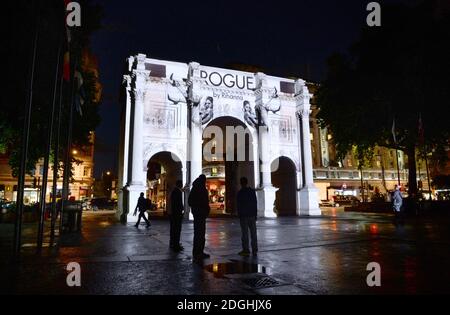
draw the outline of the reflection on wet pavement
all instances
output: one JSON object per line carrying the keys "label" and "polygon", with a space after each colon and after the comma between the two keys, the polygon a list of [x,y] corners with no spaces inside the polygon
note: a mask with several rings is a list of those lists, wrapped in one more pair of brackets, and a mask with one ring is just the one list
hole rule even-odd
{"label": "reflection on wet pavement", "polygon": [[[36,225],[24,223],[22,255],[20,263],[11,263],[13,224],[0,224],[0,292],[10,293],[91,294],[385,294],[450,293],[450,239],[449,218],[407,218],[405,225],[397,226],[393,223],[391,214],[373,214],[347,213],[338,209],[327,209],[322,217],[285,217],[273,219],[258,219],[257,223],[259,250],[258,257],[242,258],[238,254],[241,250],[240,226],[238,218],[220,219],[207,219],[206,250],[212,256],[201,264],[193,264],[192,257],[193,223],[188,221],[183,222],[181,238],[185,250],[178,254],[169,249],[169,222],[164,220],[153,221],[151,228],[147,229],[143,226],[136,230],[131,224],[123,225],[115,221],[113,213],[101,212],[83,215],[83,229],[81,234],[65,235],[54,247],[49,244],[49,234],[47,229],[42,252],[36,255]],[[70,288],[66,286],[66,265],[70,262],[80,262],[83,282],[81,288]],[[366,267],[369,262],[377,262],[381,265],[382,287],[368,287],[366,283],[367,272]]]}
{"label": "reflection on wet pavement", "polygon": [[205,266],[205,270],[213,273],[216,278],[222,278],[226,275],[231,274],[245,274],[258,273],[262,273],[266,274],[266,268],[260,264],[245,262],[247,261],[231,260],[233,261],[222,263],[216,263],[210,264]]}

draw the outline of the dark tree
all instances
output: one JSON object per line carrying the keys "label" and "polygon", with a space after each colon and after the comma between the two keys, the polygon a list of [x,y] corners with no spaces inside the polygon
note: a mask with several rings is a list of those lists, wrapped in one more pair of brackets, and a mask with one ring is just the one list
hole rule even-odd
{"label": "dark tree", "polygon": [[[33,47],[33,37],[37,26],[38,32],[37,51],[34,72],[33,96],[27,172],[31,172],[38,160],[44,156],[47,131],[53,98],[55,73],[55,66],[58,54],[58,48],[62,40],[62,53],[69,49],[72,63],[72,75],[75,67],[81,74],[84,80],[84,102],[81,107],[82,117],[76,110],[74,115],[73,136],[73,144],[78,147],[89,144],[90,132],[95,130],[100,121],[98,110],[100,100],[98,76],[92,68],[85,65],[85,58],[90,55],[89,50],[89,39],[91,34],[100,27],[101,12],[99,7],[86,0],[80,0],[82,22],[81,27],[70,27],[71,40],[68,44],[65,22],[66,11],[62,0],[35,1],[20,0],[4,2],[4,12],[8,12],[5,26],[6,40],[2,45],[2,49],[7,57],[5,67],[7,80],[1,95],[0,136],[0,153],[8,155],[13,174],[17,174],[19,166],[25,103],[27,98],[29,82],[29,73],[31,69],[31,54]],[[63,158],[65,149],[64,140],[67,136],[69,107],[72,97],[72,87],[70,82],[63,82],[60,153]],[[75,91],[75,97],[80,91]]]}
{"label": "dark tree", "polygon": [[[426,1],[414,7],[400,6],[382,6],[382,27],[364,27],[359,41],[352,46],[348,54],[337,54],[329,57],[327,78],[320,87],[317,96],[317,102],[320,109],[318,116],[320,123],[330,129],[334,136],[338,154],[342,157],[355,146],[360,160],[371,154],[369,149],[376,145],[403,150],[407,156],[409,173],[408,188],[410,196],[415,197],[417,193],[416,170],[415,157],[418,149],[440,152],[448,143],[450,127],[447,111],[450,98],[450,44],[450,31],[449,6],[442,1]],[[395,142],[392,131],[395,119]],[[420,132],[420,118],[424,133]]]}

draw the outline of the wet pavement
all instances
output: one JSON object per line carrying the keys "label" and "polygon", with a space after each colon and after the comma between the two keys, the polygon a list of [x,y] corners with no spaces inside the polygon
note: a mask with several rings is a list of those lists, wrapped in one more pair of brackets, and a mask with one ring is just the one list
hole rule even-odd
{"label": "wet pavement", "polygon": [[[169,250],[169,222],[165,220],[153,220],[150,228],[146,229],[144,223],[137,229],[132,225],[123,225],[116,222],[111,212],[86,213],[83,218],[83,229],[81,234],[66,235],[56,247],[49,246],[48,239],[40,255],[35,253],[35,225],[25,224],[21,262],[12,262],[10,257],[13,228],[12,224],[0,224],[0,293],[29,294],[225,294],[262,295],[271,294],[385,294],[450,293],[450,233],[448,217],[432,218],[408,218],[405,225],[397,226],[392,223],[392,216],[388,214],[365,214],[344,212],[339,209],[327,208],[322,217],[285,217],[274,219],[261,219],[257,221],[259,248],[258,257],[242,257],[237,254],[240,250],[240,226],[237,218],[207,219],[206,251],[212,255],[201,264],[192,261],[193,223],[187,221],[183,223],[181,239],[185,250],[177,254]],[[81,287],[70,287],[65,283],[68,272],[65,268],[69,262],[78,262],[81,267]],[[378,262],[381,268],[381,287],[369,287],[365,281],[369,272],[366,268],[369,262]]]}

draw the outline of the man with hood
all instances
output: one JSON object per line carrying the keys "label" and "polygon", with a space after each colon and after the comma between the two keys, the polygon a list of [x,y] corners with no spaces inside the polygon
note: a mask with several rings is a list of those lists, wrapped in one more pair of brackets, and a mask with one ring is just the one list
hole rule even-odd
{"label": "man with hood", "polygon": [[206,188],[206,177],[203,173],[198,178],[194,180],[191,191],[188,198],[188,203],[191,208],[194,219],[193,259],[200,259],[209,258],[210,256],[204,252],[205,243],[206,223],[206,219],[210,212],[208,192]]}

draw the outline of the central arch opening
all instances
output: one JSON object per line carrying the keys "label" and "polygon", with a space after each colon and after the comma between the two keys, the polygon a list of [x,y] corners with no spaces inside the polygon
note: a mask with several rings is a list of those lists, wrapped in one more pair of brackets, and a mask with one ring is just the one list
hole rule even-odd
{"label": "central arch opening", "polygon": [[272,171],[271,176],[272,185],[277,188],[275,204],[275,210],[278,216],[296,216],[296,197],[297,193],[296,174],[296,167],[294,162],[289,157],[281,156],[272,162],[271,167]]}
{"label": "central arch opening", "polygon": [[177,180],[182,180],[182,164],[179,158],[171,152],[163,151],[155,154],[151,157],[148,163],[147,178],[147,188],[148,186],[147,196],[156,207],[156,211],[152,211],[152,215],[166,215],[168,207],[170,207],[170,194],[174,187]]}
{"label": "central arch opening", "polygon": [[203,143],[202,148],[203,152],[202,173],[206,175],[207,179],[207,188],[209,192],[211,215],[216,216],[226,215],[227,216],[236,215],[236,196],[240,186],[239,179],[246,176],[250,187],[255,188],[255,178],[254,171],[252,138],[251,131],[243,121],[226,115],[213,120],[203,129]]}

